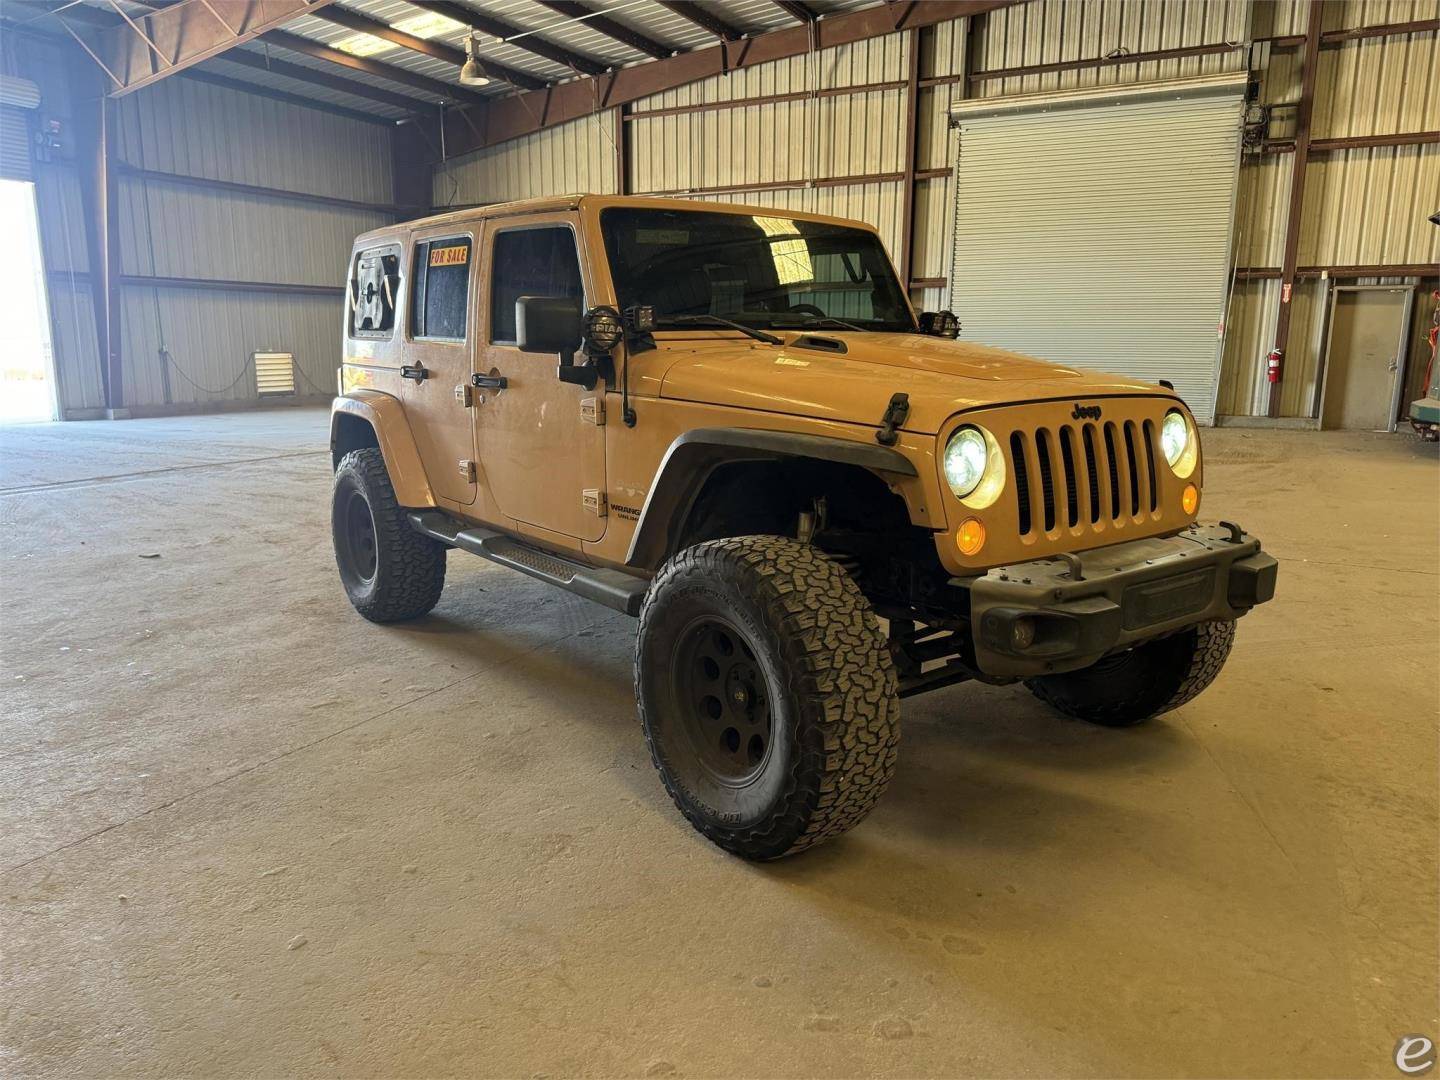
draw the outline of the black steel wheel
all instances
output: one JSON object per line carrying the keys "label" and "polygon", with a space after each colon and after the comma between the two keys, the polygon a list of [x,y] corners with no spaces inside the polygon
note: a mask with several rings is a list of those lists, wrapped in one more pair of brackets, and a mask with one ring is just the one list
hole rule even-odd
{"label": "black steel wheel", "polygon": [[337,505],[335,539],[337,562],[342,577],[361,585],[373,582],[377,566],[377,548],[375,524],[368,501],[357,488],[348,488],[340,497],[341,505]]}
{"label": "black steel wheel", "polygon": [[415,530],[397,501],[379,449],[365,448],[346,454],[336,471],[332,502],[332,533],[337,567],[345,592],[358,613],[372,621],[382,623],[412,619],[428,613],[438,601],[445,582],[446,547]]}
{"label": "black steel wheel", "polygon": [[636,646],[637,701],[653,762],[677,807],[698,831],[724,849],[752,859],[770,859],[798,851],[851,829],[871,811],[893,776],[899,740],[897,680],[884,635],[867,600],[843,568],[812,547],[784,537],[750,536],[705,542],[677,554],[660,571],[647,594]]}
{"label": "black steel wheel", "polygon": [[771,694],[754,651],[741,630],[728,620],[717,617],[699,617],[677,637],[671,659],[674,699],[679,707],[679,723],[691,745],[693,755],[690,764],[709,773],[718,783],[744,785],[761,771],[775,742],[770,704]]}

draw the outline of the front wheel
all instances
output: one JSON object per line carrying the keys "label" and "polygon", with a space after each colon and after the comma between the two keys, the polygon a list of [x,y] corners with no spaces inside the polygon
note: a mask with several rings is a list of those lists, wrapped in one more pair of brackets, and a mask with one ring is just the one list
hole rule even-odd
{"label": "front wheel", "polygon": [[446,547],[414,529],[398,503],[379,449],[365,448],[350,452],[341,461],[334,478],[332,509],[332,531],[336,560],[343,587],[356,610],[369,621],[385,623],[417,618],[429,612],[438,601],[445,581]]}
{"label": "front wheel", "polygon": [[1235,622],[1219,621],[1199,624],[1170,636],[1144,643],[1128,651],[1105,658],[1082,670],[1027,679],[1024,683],[1036,697],[1069,716],[1111,728],[1131,726],[1187,703],[1210,685],[1222,669],[1234,642]]}
{"label": "front wheel", "polygon": [[844,569],[812,547],[784,537],[752,536],[706,542],[681,552],[663,567],[647,593],[636,645],[636,684],[641,720],[653,761],[676,806],[698,831],[725,850],[751,859],[770,859],[798,851],[853,828],[873,808],[894,774],[899,737],[897,680],[883,634],[871,606]]}

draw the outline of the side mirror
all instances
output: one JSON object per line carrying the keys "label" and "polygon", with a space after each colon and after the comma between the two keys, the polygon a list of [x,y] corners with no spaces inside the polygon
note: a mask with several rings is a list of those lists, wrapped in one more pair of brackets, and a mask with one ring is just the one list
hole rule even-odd
{"label": "side mirror", "polygon": [[515,302],[517,345],[522,352],[557,353],[568,359],[581,346],[582,328],[581,302],[578,298],[521,296]]}

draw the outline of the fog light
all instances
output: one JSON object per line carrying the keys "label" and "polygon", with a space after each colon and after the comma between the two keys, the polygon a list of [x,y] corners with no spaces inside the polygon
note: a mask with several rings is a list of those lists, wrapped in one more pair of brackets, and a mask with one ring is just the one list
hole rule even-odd
{"label": "fog light", "polygon": [[1188,515],[1193,514],[1197,511],[1199,503],[1199,491],[1194,483],[1186,485],[1182,493],[1182,510]]}
{"label": "fog light", "polygon": [[624,329],[620,313],[610,306],[597,306],[586,312],[584,319],[584,337],[588,353],[599,355],[609,354],[623,337]]}
{"label": "fog light", "polygon": [[978,553],[984,545],[986,538],[986,532],[983,523],[975,518],[968,518],[961,523],[956,534],[957,545],[963,556],[972,556]]}
{"label": "fog light", "polygon": [[1035,642],[1036,629],[1034,620],[1027,617],[1022,617],[1013,621],[1011,629],[1011,645],[1017,651],[1023,651],[1029,648]]}

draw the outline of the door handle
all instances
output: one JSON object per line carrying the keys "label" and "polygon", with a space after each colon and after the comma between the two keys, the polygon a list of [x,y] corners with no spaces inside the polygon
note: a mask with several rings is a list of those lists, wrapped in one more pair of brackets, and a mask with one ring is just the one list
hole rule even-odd
{"label": "door handle", "polygon": [[401,374],[402,378],[417,381],[423,381],[429,377],[429,372],[423,365],[406,365],[401,367]]}
{"label": "door handle", "polygon": [[478,388],[504,389],[508,387],[508,380],[505,376],[473,374],[471,378],[471,385]]}

